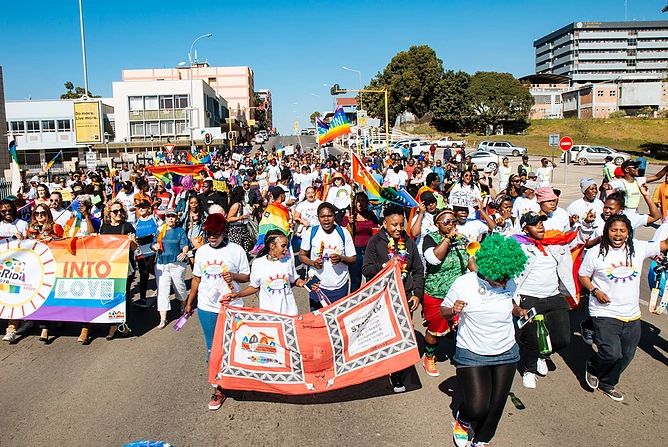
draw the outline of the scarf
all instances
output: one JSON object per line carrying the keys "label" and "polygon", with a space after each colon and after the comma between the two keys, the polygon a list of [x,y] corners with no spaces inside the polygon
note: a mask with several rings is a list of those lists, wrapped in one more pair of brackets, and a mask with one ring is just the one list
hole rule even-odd
{"label": "scarf", "polygon": [[565,233],[557,230],[550,230],[545,233],[545,237],[541,240],[537,240],[525,235],[519,234],[512,235],[521,245],[535,245],[543,255],[548,256],[544,245],[563,245],[570,244],[577,236],[577,232],[574,231]]}

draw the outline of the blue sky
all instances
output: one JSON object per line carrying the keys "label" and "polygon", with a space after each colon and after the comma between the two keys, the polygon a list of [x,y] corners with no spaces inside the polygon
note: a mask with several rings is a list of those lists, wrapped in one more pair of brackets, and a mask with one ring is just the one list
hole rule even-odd
{"label": "blue sky", "polygon": [[[248,65],[255,71],[255,88],[269,88],[273,95],[275,124],[281,133],[290,133],[295,120],[304,128],[312,111],[332,109],[332,98],[324,84],[340,84],[342,88],[358,87],[358,74],[342,70],[343,65],[362,71],[364,83],[383,69],[395,54],[414,45],[426,44],[433,47],[447,70],[510,72],[517,77],[532,73],[534,66],[533,41],[574,21],[624,21],[624,0],[563,0],[557,3],[542,0],[396,1],[350,0],[325,2],[267,1],[212,2],[160,0],[118,0],[111,2],[84,0],[90,91],[103,96],[111,96],[112,82],[121,80],[121,69],[170,67],[186,60],[190,45],[197,36],[210,32],[214,36],[199,41],[196,47],[200,60],[208,59],[212,66]],[[83,85],[78,8],[78,0],[36,0],[31,2],[4,2],[0,19],[1,36],[0,63],[3,67],[6,99],[54,99],[64,92],[63,82]],[[628,0],[628,20],[668,20],[668,13],[660,13],[666,0]]]}

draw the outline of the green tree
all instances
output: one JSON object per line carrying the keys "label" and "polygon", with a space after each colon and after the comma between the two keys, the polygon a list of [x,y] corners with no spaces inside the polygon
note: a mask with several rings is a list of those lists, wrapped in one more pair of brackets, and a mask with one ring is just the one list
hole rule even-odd
{"label": "green tree", "polygon": [[316,123],[316,119],[321,117],[321,113],[318,111],[314,111],[310,116],[310,121],[313,125],[314,124]]}
{"label": "green tree", "polygon": [[483,130],[486,125],[495,125],[503,123],[526,123],[530,109],[535,102],[527,86],[523,85],[509,73],[485,72],[477,72],[471,79],[466,91],[472,114],[471,118],[478,127]]}
{"label": "green tree", "polygon": [[[83,97],[85,92],[84,88],[79,86],[75,87],[73,83],[68,81],[64,83],[67,92],[61,95],[59,99],[77,99]],[[87,97],[96,98],[102,97],[98,95],[93,95],[89,90]]]}
{"label": "green tree", "polygon": [[460,131],[466,128],[469,124],[471,114],[467,94],[467,89],[471,80],[471,76],[465,72],[460,71],[446,70],[435,90],[435,98],[432,104],[433,123],[440,131]]}

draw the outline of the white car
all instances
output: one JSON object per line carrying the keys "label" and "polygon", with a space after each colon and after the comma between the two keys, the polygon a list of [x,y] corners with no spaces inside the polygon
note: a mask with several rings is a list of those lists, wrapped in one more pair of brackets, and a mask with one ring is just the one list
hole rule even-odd
{"label": "white car", "polygon": [[466,142],[463,140],[454,140],[447,136],[437,140],[431,142],[437,146],[437,147],[442,148],[463,148],[466,146]]}
{"label": "white car", "polygon": [[481,151],[479,150],[475,152],[471,152],[465,155],[471,157],[471,162],[476,165],[479,170],[483,170],[486,166],[492,169],[496,169],[501,161],[502,157],[490,152],[486,151]]}
{"label": "white car", "polygon": [[259,135],[256,135],[254,140],[256,144],[262,145],[265,141],[264,137],[262,135],[258,134]]}
{"label": "white car", "polygon": [[430,148],[433,143],[429,141],[416,141],[411,143],[410,144],[410,148],[412,156],[416,157],[420,155],[423,151],[429,153]]}

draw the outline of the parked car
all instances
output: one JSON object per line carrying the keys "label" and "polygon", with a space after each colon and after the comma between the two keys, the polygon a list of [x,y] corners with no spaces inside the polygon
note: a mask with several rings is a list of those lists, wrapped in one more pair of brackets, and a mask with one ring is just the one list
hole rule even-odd
{"label": "parked car", "polygon": [[421,152],[425,152],[429,153],[430,148],[433,143],[429,141],[415,141],[410,144],[411,154],[415,157],[419,156]]}
{"label": "parked car", "polygon": [[486,167],[488,167],[493,169],[497,168],[500,163],[501,157],[498,155],[491,152],[478,150],[476,151],[467,153],[466,156],[471,156],[471,162],[477,166],[480,171]]}
{"label": "parked car", "polygon": [[527,153],[527,149],[523,147],[515,146],[513,143],[505,141],[482,141],[479,145],[477,150],[483,150],[491,152],[500,155],[506,155],[519,156],[523,155]]}
{"label": "parked car", "polygon": [[577,155],[580,151],[585,150],[585,149],[591,147],[588,145],[573,145],[569,151],[562,151],[561,158],[561,163],[565,162],[566,153],[568,152],[570,155],[570,163],[575,163],[577,159]]}
{"label": "parked car", "polygon": [[448,148],[446,147],[455,148],[463,148],[466,146],[466,142],[463,140],[454,140],[447,136],[437,140],[431,142],[440,148]]}
{"label": "parked car", "polygon": [[[619,166],[626,160],[630,159],[632,155],[604,146],[589,146],[579,151],[575,156],[575,161],[582,166],[589,164],[604,164],[607,156],[613,157],[613,163]],[[573,154],[571,151],[571,158]]]}

